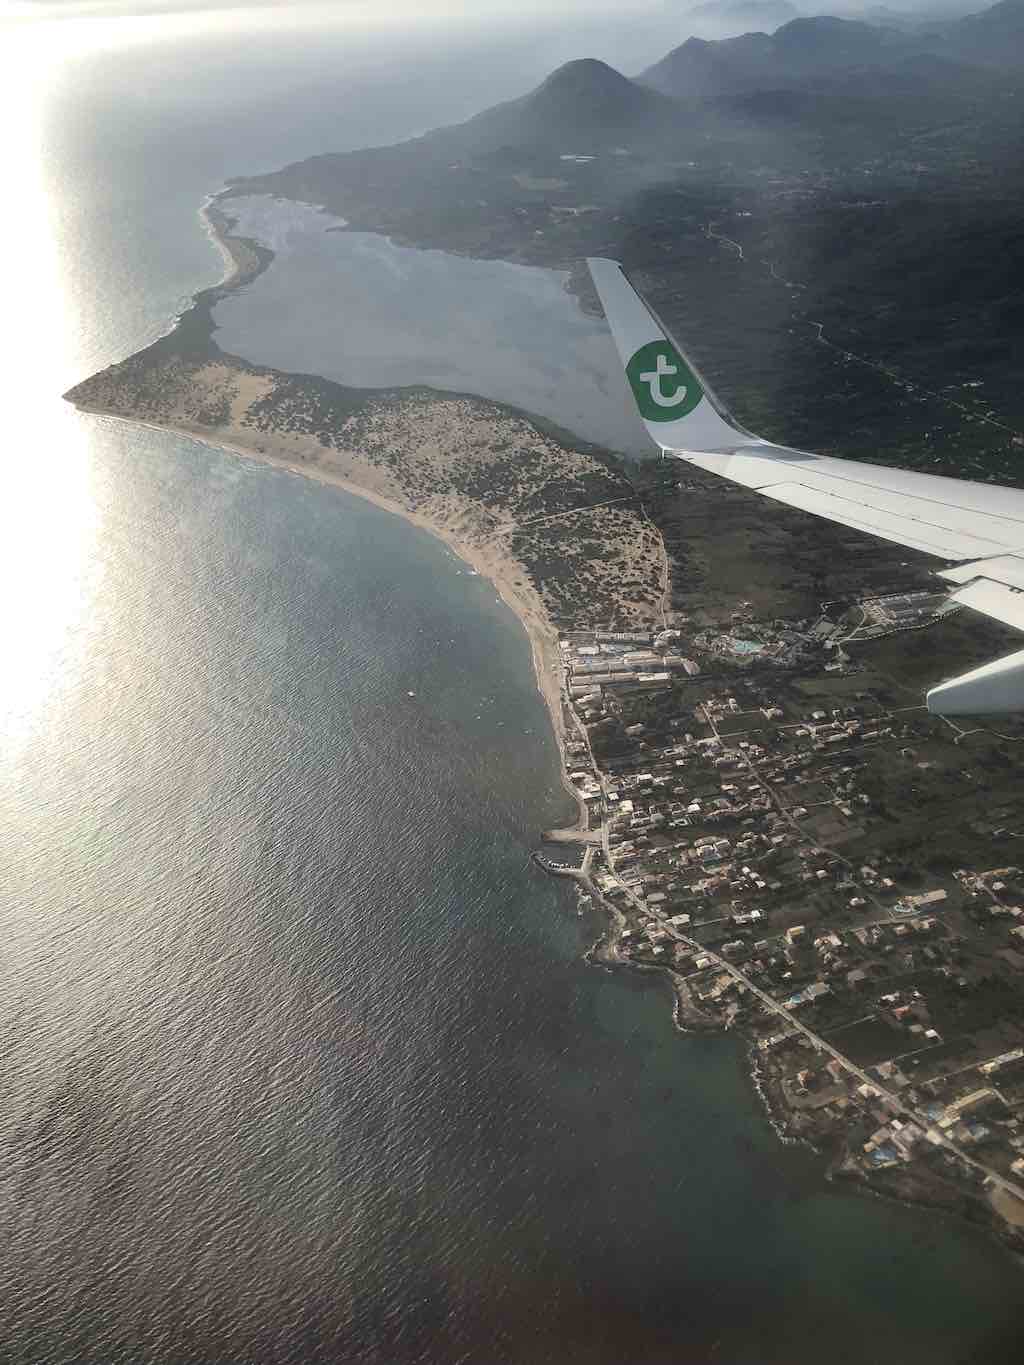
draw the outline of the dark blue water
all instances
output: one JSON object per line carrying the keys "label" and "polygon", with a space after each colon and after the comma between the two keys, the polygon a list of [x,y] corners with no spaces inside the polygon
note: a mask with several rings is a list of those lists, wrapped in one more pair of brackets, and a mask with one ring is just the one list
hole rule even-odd
{"label": "dark blue water", "polygon": [[[256,41],[234,47],[219,86],[178,50],[173,81],[156,80],[165,56],[78,57],[20,130],[48,146],[47,180],[9,225],[38,259],[8,282],[27,280],[55,359],[21,341],[7,356],[11,402],[5,511],[0,1028],[4,1104],[0,1108],[0,1359],[116,1365],[259,1362],[731,1362],[989,1362],[1019,1360],[1020,1273],[1005,1255],[960,1226],[832,1191],[810,1155],[779,1146],[756,1106],[735,1041],[680,1039],[659,986],[587,967],[581,954],[598,929],[528,863],[538,830],[567,813],[524,637],[491,589],[423,533],[338,493],[159,433],[74,415],[56,397],[75,376],[160,329],[177,295],[215,278],[218,266],[192,215],[212,176],[255,168],[265,111],[257,80],[269,57]],[[340,75],[292,53],[290,115],[319,149],[344,103]],[[281,140],[279,107],[264,141]]]}

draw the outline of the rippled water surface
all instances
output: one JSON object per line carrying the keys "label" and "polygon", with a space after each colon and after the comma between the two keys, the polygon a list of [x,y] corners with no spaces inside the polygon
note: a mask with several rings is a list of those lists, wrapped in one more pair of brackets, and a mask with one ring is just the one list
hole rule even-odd
{"label": "rippled water surface", "polygon": [[[244,43],[83,48],[55,69],[55,43],[5,58],[9,171],[23,198],[4,222],[8,298],[21,322],[3,336],[9,398],[3,514],[0,1027],[2,1031],[0,1358],[29,1365],[233,1365],[237,1362],[594,1362],[979,1362],[1018,1361],[1021,1276],[1008,1257],[959,1225],[848,1196],[826,1185],[816,1159],[778,1144],[753,1100],[734,1039],[679,1039],[657,984],[588,968],[581,953],[599,929],[528,862],[538,831],[567,812],[523,634],[489,587],[426,535],[343,495],[165,434],[75,414],[58,400],[66,385],[160,331],[178,298],[217,276],[193,210],[219,179],[327,146],[332,129],[372,126],[372,90],[354,64],[347,108],[343,52],[255,37]],[[430,111],[400,109],[377,93],[392,136],[421,127]]]}

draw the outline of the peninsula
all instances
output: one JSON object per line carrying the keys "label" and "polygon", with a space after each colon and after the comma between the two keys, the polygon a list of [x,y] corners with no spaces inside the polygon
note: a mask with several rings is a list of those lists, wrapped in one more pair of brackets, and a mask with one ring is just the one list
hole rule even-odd
{"label": "peninsula", "polygon": [[145,349],[81,382],[65,396],[82,410],[157,425],[355,493],[437,535],[476,571],[486,575],[522,622],[531,640],[539,685],[560,735],[558,630],[585,627],[597,619],[613,629],[664,627],[670,580],[663,537],[648,515],[625,462],[507,405],[423,387],[359,391],[312,375],[287,374],[223,352],[214,339],[214,308],[233,291],[250,285],[272,262],[274,254],[256,242],[233,235],[230,218],[215,201],[203,208],[204,219],[229,265],[222,283],[199,294],[169,333]]}

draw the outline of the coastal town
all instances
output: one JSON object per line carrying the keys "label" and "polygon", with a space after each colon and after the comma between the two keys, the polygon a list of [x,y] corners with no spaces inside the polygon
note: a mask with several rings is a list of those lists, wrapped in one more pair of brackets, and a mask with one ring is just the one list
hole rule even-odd
{"label": "coastal town", "polygon": [[830,1153],[835,1175],[866,1182],[879,1191],[989,1218],[1011,1241],[1024,1222],[1024,869],[1024,816],[1003,751],[1011,738],[963,731],[892,694],[871,666],[870,641],[943,628],[944,599],[926,584],[829,604],[811,618],[754,620],[746,603],[716,628],[686,621],[661,631],[572,631],[561,638],[566,776],[581,805],[583,860],[557,868],[581,881],[585,898],[604,908],[613,926],[595,956],[602,962],[665,972],[675,991],[677,1023],[685,1030],[735,1028],[749,1037],[755,1074],[779,1130]]}

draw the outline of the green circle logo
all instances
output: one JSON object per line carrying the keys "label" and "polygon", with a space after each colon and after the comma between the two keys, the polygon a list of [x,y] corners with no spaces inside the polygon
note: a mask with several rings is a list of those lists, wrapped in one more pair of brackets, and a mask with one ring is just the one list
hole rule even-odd
{"label": "green circle logo", "polygon": [[680,419],[690,413],[698,404],[703,396],[701,385],[675,348],[666,339],[648,343],[635,352],[627,365],[626,373],[641,414],[647,421],[662,422]]}

